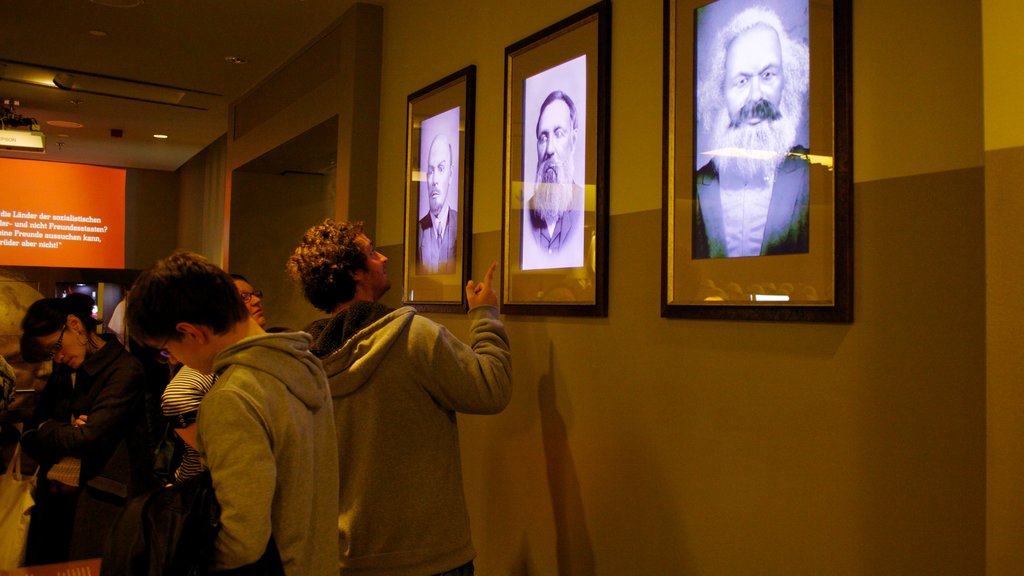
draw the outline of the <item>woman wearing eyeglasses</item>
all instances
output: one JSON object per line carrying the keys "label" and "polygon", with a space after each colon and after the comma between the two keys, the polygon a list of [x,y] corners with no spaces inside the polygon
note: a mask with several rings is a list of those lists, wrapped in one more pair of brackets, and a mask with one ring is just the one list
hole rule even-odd
{"label": "woman wearing eyeglasses", "polygon": [[73,292],[63,299],[49,298],[32,303],[22,321],[21,353],[28,362],[53,361],[53,368],[32,419],[27,424],[21,440],[23,451],[40,463],[39,484],[30,527],[26,565],[101,557],[108,530],[126,499],[152,487],[152,452],[147,445],[143,365],[111,335],[97,335],[98,321],[92,317],[93,299]]}

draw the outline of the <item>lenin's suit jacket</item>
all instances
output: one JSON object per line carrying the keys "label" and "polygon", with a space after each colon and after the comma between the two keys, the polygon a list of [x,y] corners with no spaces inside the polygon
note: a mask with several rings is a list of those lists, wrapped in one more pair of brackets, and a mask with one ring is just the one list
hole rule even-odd
{"label": "lenin's suit jacket", "polygon": [[[809,252],[809,163],[806,157],[807,149],[795,146],[781,165],[777,168],[760,255],[795,254]],[[696,174],[693,239],[693,259],[726,257],[725,232],[717,168],[712,161],[704,165]]]}
{"label": "lenin's suit jacket", "polygon": [[419,220],[417,272],[421,274],[440,273],[455,273],[455,255],[457,239],[457,211],[449,208],[444,236],[439,239],[433,225],[433,220],[429,213]]}

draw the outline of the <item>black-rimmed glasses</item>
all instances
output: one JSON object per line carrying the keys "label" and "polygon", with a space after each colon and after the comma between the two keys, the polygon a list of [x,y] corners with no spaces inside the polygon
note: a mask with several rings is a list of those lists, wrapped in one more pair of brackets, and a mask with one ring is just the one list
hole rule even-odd
{"label": "black-rimmed glasses", "polygon": [[157,348],[159,355],[165,359],[169,359],[171,357],[171,353],[166,349],[166,344],[170,341],[173,335],[165,338],[162,344]]}
{"label": "black-rimmed glasses", "polygon": [[240,295],[244,303],[249,303],[253,296],[257,298],[262,300],[263,296],[262,290],[255,290],[251,292],[241,292]]}
{"label": "black-rimmed glasses", "polygon": [[62,342],[63,338],[66,328],[66,322],[62,327],[58,338],[56,342],[50,347],[48,357],[49,360],[53,360],[54,356],[62,349]]}

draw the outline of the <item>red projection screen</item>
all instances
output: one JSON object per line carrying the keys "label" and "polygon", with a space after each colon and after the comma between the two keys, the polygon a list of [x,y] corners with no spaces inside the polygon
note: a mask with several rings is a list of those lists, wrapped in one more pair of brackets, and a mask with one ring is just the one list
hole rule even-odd
{"label": "red projection screen", "polygon": [[27,266],[124,269],[125,206],[125,170],[84,165],[0,158],[0,265]]}

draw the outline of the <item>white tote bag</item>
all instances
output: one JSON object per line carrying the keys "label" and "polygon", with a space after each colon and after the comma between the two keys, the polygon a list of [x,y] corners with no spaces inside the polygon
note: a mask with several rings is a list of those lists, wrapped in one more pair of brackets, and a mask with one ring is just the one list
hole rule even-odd
{"label": "white tote bag", "polygon": [[0,477],[0,532],[3,536],[0,540],[0,570],[10,570],[23,566],[29,526],[31,510],[34,505],[35,476],[24,477],[21,472],[21,453],[19,444],[15,450],[14,456],[8,465],[7,472]]}

